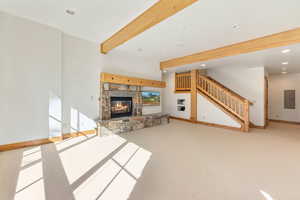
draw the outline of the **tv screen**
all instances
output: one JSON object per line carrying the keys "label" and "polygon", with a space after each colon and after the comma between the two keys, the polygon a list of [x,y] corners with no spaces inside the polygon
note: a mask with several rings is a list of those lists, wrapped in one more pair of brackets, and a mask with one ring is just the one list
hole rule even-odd
{"label": "tv screen", "polygon": [[149,92],[144,91],[143,93],[142,91],[142,97],[143,105],[158,106],[160,105],[160,92]]}

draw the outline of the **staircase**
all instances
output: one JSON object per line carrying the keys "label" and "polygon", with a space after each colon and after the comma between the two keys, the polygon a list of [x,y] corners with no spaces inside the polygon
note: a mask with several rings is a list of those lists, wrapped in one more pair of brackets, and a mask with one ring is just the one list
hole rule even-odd
{"label": "staircase", "polygon": [[[243,131],[248,132],[250,124],[249,117],[249,107],[252,103],[246,99],[223,85],[215,80],[207,76],[203,75],[197,70],[196,83],[197,92],[206,98],[218,107],[233,119],[239,123],[240,123]],[[175,88],[176,87],[175,91],[181,92],[186,91],[191,91],[191,87],[193,87],[191,84],[191,73],[186,73],[176,74]]]}

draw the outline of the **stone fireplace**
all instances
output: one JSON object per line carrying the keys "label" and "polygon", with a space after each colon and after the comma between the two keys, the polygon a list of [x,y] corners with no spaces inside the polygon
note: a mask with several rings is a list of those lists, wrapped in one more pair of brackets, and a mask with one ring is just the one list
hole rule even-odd
{"label": "stone fireplace", "polygon": [[101,111],[100,115],[103,120],[107,120],[124,117],[128,117],[141,116],[142,114],[142,108],[141,91],[141,87],[137,86],[132,86],[120,85],[116,84],[104,83],[101,88],[101,102],[100,100]]}
{"label": "stone fireplace", "polygon": [[132,97],[112,97],[110,98],[111,106],[111,118],[128,117],[132,116]]}
{"label": "stone fireplace", "polygon": [[140,129],[169,123],[169,115],[164,115],[160,113],[155,113],[151,114],[143,115],[143,108],[142,95],[141,93],[143,88],[140,86],[134,86],[123,84],[118,84],[101,82],[101,86],[100,91],[101,95],[100,102],[100,114],[101,118],[98,124],[98,129],[101,135],[116,134]]}

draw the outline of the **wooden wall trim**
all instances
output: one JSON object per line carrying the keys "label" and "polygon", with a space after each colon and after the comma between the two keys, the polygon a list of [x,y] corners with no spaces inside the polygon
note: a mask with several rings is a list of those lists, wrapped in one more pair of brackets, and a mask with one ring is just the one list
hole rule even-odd
{"label": "wooden wall trim", "polygon": [[183,121],[193,123],[190,119],[181,118],[173,116],[168,117],[171,119]]}
{"label": "wooden wall trim", "polygon": [[269,119],[270,122],[283,123],[295,125],[300,125],[300,122],[289,121],[281,120]]}
{"label": "wooden wall trim", "polygon": [[205,51],[186,56],[176,58],[160,62],[160,69],[162,70],[173,67],[185,65],[190,64],[197,62],[201,62],[219,58],[254,52],[256,51],[279,47],[284,46],[300,43],[300,28],[294,29],[258,38],[251,40],[226,46],[215,49]]}
{"label": "wooden wall trim", "polygon": [[250,128],[262,129],[266,129],[266,126],[260,126],[256,125],[251,122],[250,121],[249,127],[250,125]]}
{"label": "wooden wall trim", "polygon": [[130,77],[126,76],[113,74],[102,72],[101,75],[100,80],[103,84],[104,82],[108,83],[111,83],[128,85],[141,86],[145,86],[161,88],[165,88],[166,86],[166,82],[162,81],[151,80],[147,79],[138,78],[134,77]]}
{"label": "wooden wall trim", "polygon": [[196,121],[197,124],[200,124],[213,127],[226,129],[231,130],[243,132],[243,128],[232,127],[230,126],[223,125],[212,123],[205,122],[201,121]]}
{"label": "wooden wall trim", "polygon": [[102,43],[100,47],[101,49],[101,53],[106,54],[111,50],[122,44],[141,33],[153,26],[159,23],[169,17],[175,14],[181,10],[189,6],[199,0],[160,0],[139,16],[108,39]]}
{"label": "wooden wall trim", "polygon": [[192,92],[187,90],[185,91],[186,90],[180,91],[176,91],[175,89],[174,93],[190,93]]}
{"label": "wooden wall trim", "polygon": [[223,125],[211,123],[199,121],[193,121],[189,119],[180,118],[172,116],[170,116],[170,119],[178,120],[187,122],[192,123],[204,125],[217,128],[221,128],[231,130],[242,132],[243,132],[243,129],[241,128],[234,127]]}
{"label": "wooden wall trim", "polygon": [[9,144],[1,145],[0,146],[0,152],[3,151],[13,150],[23,148],[37,146],[41,145],[46,144],[52,143],[64,140],[70,138],[78,137],[80,136],[92,134],[96,134],[96,130],[86,130],[88,131],[84,131],[75,133],[71,133],[63,134],[64,135],[60,137],[56,137],[40,139],[29,141],[22,142]]}

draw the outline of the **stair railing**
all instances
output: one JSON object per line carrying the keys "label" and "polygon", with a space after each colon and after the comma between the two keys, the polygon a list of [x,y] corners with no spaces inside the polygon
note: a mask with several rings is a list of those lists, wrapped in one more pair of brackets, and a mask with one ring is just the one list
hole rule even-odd
{"label": "stair railing", "polygon": [[190,72],[187,72],[183,73],[176,73],[175,76],[175,91],[190,91],[191,89],[191,74]]}
{"label": "stair railing", "polygon": [[222,85],[198,73],[197,76],[197,88],[215,101],[221,105],[233,114],[244,122],[244,131],[248,131],[249,129],[249,106],[250,102],[246,99],[232,92]]}

